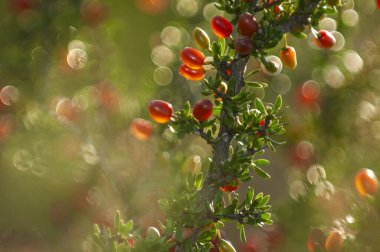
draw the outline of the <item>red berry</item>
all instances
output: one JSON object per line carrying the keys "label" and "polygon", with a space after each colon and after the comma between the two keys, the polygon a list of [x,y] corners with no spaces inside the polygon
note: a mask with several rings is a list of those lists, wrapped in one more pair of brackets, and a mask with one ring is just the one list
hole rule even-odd
{"label": "red berry", "polygon": [[198,120],[202,122],[208,120],[209,118],[212,114],[213,108],[213,103],[209,100],[207,98],[196,103],[193,109],[193,116]]}
{"label": "red berry", "polygon": [[265,119],[263,119],[259,122],[259,126],[264,126],[265,124]]}
{"label": "red berry", "polygon": [[377,0],[377,8],[380,9],[380,0]]}
{"label": "red berry", "polygon": [[95,26],[99,24],[106,18],[107,12],[106,7],[103,3],[98,0],[87,0],[89,1],[85,1],[81,8],[81,13],[82,17],[87,24]]}
{"label": "red berry", "polygon": [[360,195],[365,196],[376,193],[378,190],[379,184],[377,178],[375,174],[372,170],[364,168],[363,168],[356,173],[355,180],[355,186]]}
{"label": "red berry", "polygon": [[294,69],[296,68],[297,64],[296,52],[294,48],[289,46],[285,46],[287,47],[282,48],[280,52],[280,57],[283,64],[284,65],[289,68]]}
{"label": "red berry", "polygon": [[220,38],[225,38],[231,35],[233,28],[232,24],[226,19],[220,16],[215,16],[212,20],[212,29],[216,36],[217,36]]}
{"label": "red berry", "polygon": [[153,129],[152,124],[148,121],[140,118],[136,118],[134,119],[133,119],[130,126],[130,130],[131,132],[137,139],[142,140],[146,140],[152,135]]}
{"label": "red berry", "polygon": [[184,64],[182,65],[181,65],[179,69],[179,73],[184,77],[189,80],[196,81],[202,80],[204,77],[204,72],[203,68],[197,69],[193,69],[188,66]]}
{"label": "red berry", "polygon": [[16,14],[18,14],[28,10],[32,9],[35,4],[35,0],[10,0],[9,2],[9,6],[10,10]]}
{"label": "red berry", "polygon": [[95,95],[96,95],[100,106],[101,106],[106,109],[108,109],[112,111],[117,111],[120,105],[120,94],[116,89],[109,81],[105,80],[100,82],[100,83],[96,85]]}
{"label": "red berry", "polygon": [[173,111],[172,106],[171,104],[161,100],[154,100],[150,102],[148,106],[149,113],[152,119],[156,122],[162,124],[167,123],[170,119],[172,115]]}
{"label": "red berry", "polygon": [[238,188],[239,187],[239,183],[237,179],[234,179],[230,184],[223,186],[220,187],[220,191],[221,190],[224,192],[229,192],[236,191]]}
{"label": "red berry", "polygon": [[193,48],[187,47],[181,51],[181,59],[184,64],[193,69],[199,69],[203,67],[203,62],[204,64],[205,57],[203,53]]}
{"label": "red berry", "polygon": [[247,36],[238,36],[234,41],[234,47],[236,51],[237,52],[241,55],[249,55],[251,52],[253,47],[252,42],[252,40]]}
{"label": "red berry", "polygon": [[240,16],[238,20],[238,30],[241,35],[244,35],[250,37],[259,30],[258,24],[255,18],[252,14],[248,13],[245,13],[241,15]]}
{"label": "red berry", "polygon": [[150,15],[154,15],[159,14],[163,12],[169,7],[170,1],[168,0],[135,0],[136,7],[141,11],[145,13]]}
{"label": "red berry", "polygon": [[318,249],[317,248],[323,249],[325,243],[326,237],[324,233],[321,229],[317,228],[313,228],[309,233],[307,240],[307,248],[309,252],[314,252]]}
{"label": "red berry", "polygon": [[130,236],[127,240],[128,246],[132,248],[134,248],[135,244],[135,240],[131,237]]}
{"label": "red berry", "polygon": [[336,40],[334,36],[328,31],[324,30],[320,30],[317,35],[317,39],[316,37],[314,40],[317,45],[318,46],[322,48],[328,49],[332,47],[336,42]]}

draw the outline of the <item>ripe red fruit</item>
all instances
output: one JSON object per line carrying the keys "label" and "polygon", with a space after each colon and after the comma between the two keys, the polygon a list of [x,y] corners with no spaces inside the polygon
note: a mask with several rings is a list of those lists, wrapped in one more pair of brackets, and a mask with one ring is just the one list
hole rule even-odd
{"label": "ripe red fruit", "polygon": [[134,248],[135,244],[135,240],[131,237],[130,236],[127,240],[128,246],[132,248]]}
{"label": "ripe red fruit", "polygon": [[182,65],[181,65],[179,69],[179,73],[184,77],[189,80],[196,81],[202,80],[204,77],[204,72],[203,68],[197,69],[193,69],[188,66],[184,64]]}
{"label": "ripe red fruit", "polygon": [[253,48],[252,41],[249,36],[238,36],[234,41],[234,47],[236,51],[237,52],[241,55],[249,55],[251,52]]}
{"label": "ripe red fruit", "polygon": [[216,16],[212,19],[211,24],[212,22],[212,29],[215,35],[219,37],[220,38],[225,38],[231,35],[233,28],[232,24],[226,19],[220,16]]}
{"label": "ripe red fruit", "polygon": [[313,228],[309,233],[307,240],[307,248],[309,252],[313,252],[317,250],[317,248],[323,249],[325,243],[326,237],[324,233],[321,229],[317,228]]}
{"label": "ripe red fruit", "polygon": [[87,24],[95,26],[103,22],[107,15],[107,11],[106,7],[103,3],[98,0],[89,0],[84,2],[81,8],[81,13],[82,17]]}
{"label": "ripe red fruit", "polygon": [[258,31],[259,27],[257,22],[255,18],[252,14],[248,13],[241,14],[238,20],[238,30],[241,35],[244,35],[250,37],[255,33]]}
{"label": "ripe red fruit", "polygon": [[287,47],[282,48],[280,52],[280,58],[283,64],[284,65],[289,68],[291,69],[295,69],[297,65],[297,63],[296,52],[294,48],[289,46],[285,46]]}
{"label": "ripe red fruit", "polygon": [[193,109],[193,116],[198,120],[202,122],[208,120],[209,118],[212,114],[213,108],[213,103],[209,100],[207,98],[196,103]]}
{"label": "ripe red fruit", "polygon": [[336,40],[334,36],[328,31],[324,30],[320,30],[317,35],[317,36],[314,40],[317,45],[318,46],[322,48],[328,49],[332,47],[336,42]]}
{"label": "ripe red fruit", "polygon": [[376,193],[378,190],[379,184],[377,178],[375,174],[372,170],[364,168],[363,168],[356,173],[355,180],[355,186],[360,195],[365,196]]}
{"label": "ripe red fruit", "polygon": [[162,124],[167,123],[170,119],[172,115],[173,111],[172,106],[171,104],[161,100],[154,100],[150,102],[148,106],[148,110],[151,117],[155,122]]}
{"label": "ripe red fruit", "polygon": [[137,139],[142,140],[146,140],[152,135],[153,129],[152,124],[148,121],[140,118],[136,118],[134,119],[133,119],[130,126],[130,130],[131,132]]}
{"label": "ripe red fruit", "polygon": [[325,250],[328,252],[339,252],[343,249],[343,245],[344,241],[342,235],[337,231],[332,231],[328,236],[325,242]]}
{"label": "ripe red fruit", "polygon": [[180,56],[183,63],[189,67],[193,69],[199,69],[203,67],[203,62],[204,64],[205,57],[203,53],[193,48],[187,47],[181,51],[181,55]]}
{"label": "ripe red fruit", "polygon": [[35,4],[35,0],[9,0],[9,6],[10,10],[16,14],[18,14],[31,9],[33,8]]}
{"label": "ripe red fruit", "polygon": [[113,111],[118,111],[118,110],[120,106],[120,94],[114,86],[109,82],[110,81],[104,80],[95,86],[95,94],[99,103],[100,106],[108,110]]}
{"label": "ripe red fruit", "polygon": [[380,9],[380,0],[377,0],[377,8]]}
{"label": "ripe red fruit", "polygon": [[239,186],[239,183],[237,179],[234,179],[230,184],[223,186],[220,187],[220,191],[221,190],[224,192],[232,192],[237,190]]}

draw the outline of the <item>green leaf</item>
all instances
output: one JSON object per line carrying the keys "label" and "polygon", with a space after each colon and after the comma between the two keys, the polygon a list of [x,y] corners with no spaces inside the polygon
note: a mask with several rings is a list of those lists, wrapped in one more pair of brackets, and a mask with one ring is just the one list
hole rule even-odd
{"label": "green leaf", "polygon": [[203,90],[199,92],[204,96],[209,96],[213,94],[213,92],[208,90]]}
{"label": "green leaf", "polygon": [[254,70],[248,73],[245,77],[245,79],[256,73],[257,73],[261,70],[259,69],[255,69],[257,70]]}
{"label": "green leaf", "polygon": [[188,100],[185,105],[184,111],[185,115],[188,115],[190,113],[191,107],[190,103]]}
{"label": "green leaf", "polygon": [[221,51],[218,43],[216,42],[215,41],[212,45],[212,54],[215,56],[213,57],[218,56],[219,56]]}
{"label": "green leaf", "polygon": [[124,226],[123,228],[123,232],[121,233],[125,234],[128,234],[132,231],[133,227],[133,220],[129,220]]}
{"label": "green leaf", "polygon": [[117,210],[114,216],[114,225],[116,230],[120,232],[121,228],[120,212],[121,211]]}
{"label": "green leaf", "polygon": [[266,159],[256,159],[258,160],[254,160],[253,163],[258,166],[265,166],[270,164],[270,161]]}
{"label": "green leaf", "polygon": [[258,98],[256,98],[255,101],[255,105],[258,110],[262,113],[266,115],[267,114],[266,111],[265,107],[261,100]]}
{"label": "green leaf", "polygon": [[207,242],[212,240],[211,232],[207,230],[206,230],[202,232],[198,235],[197,240],[197,241],[202,242]]}
{"label": "green leaf", "polygon": [[252,163],[252,167],[255,173],[259,176],[265,179],[270,179],[271,177],[271,176],[259,167],[257,165],[253,164]]}
{"label": "green leaf", "polygon": [[274,113],[278,112],[281,108],[282,107],[282,103],[283,103],[281,95],[278,95],[275,102],[274,109]]}
{"label": "green leaf", "polygon": [[338,10],[334,7],[327,6],[323,6],[322,8],[324,13],[331,15],[336,13],[337,11]]}
{"label": "green leaf", "polygon": [[268,84],[263,82],[247,81],[245,81],[245,83],[246,85],[258,88],[264,88],[268,86]]}
{"label": "green leaf", "polygon": [[273,145],[271,141],[266,141],[267,146],[271,149],[273,150],[271,151],[275,151],[275,147]]}
{"label": "green leaf", "polygon": [[220,55],[223,55],[225,50],[226,44],[226,40],[223,38],[222,38],[218,40],[218,42],[220,50]]}
{"label": "green leaf", "polygon": [[252,204],[254,196],[254,189],[253,189],[250,187],[248,187],[247,192],[245,203],[245,209],[249,209]]}
{"label": "green leaf", "polygon": [[307,38],[307,34],[304,33],[300,31],[294,30],[290,32],[292,33],[291,34],[297,38],[303,39]]}
{"label": "green leaf", "polygon": [[271,213],[263,213],[261,216],[261,218],[265,220],[269,220],[271,217]]}
{"label": "green leaf", "polygon": [[242,243],[246,243],[246,237],[244,225],[241,225],[240,228],[240,239]]}
{"label": "green leaf", "polygon": [[182,227],[178,226],[176,228],[175,235],[175,239],[180,242],[184,241],[183,240],[183,236],[182,231],[183,231]]}
{"label": "green leaf", "polygon": [[200,190],[202,186],[203,179],[203,175],[204,174],[200,173],[196,176],[195,180],[194,185],[197,190]]}
{"label": "green leaf", "polygon": [[268,203],[270,199],[270,195],[266,195],[266,196],[262,198],[260,202],[259,201],[258,205],[255,206],[258,208],[264,206]]}

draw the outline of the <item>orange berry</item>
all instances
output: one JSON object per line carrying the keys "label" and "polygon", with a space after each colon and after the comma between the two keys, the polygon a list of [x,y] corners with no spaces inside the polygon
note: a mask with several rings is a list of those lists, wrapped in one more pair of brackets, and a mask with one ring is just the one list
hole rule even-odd
{"label": "orange berry", "polygon": [[360,195],[365,196],[376,193],[378,190],[379,185],[378,180],[375,174],[372,170],[364,168],[359,170],[356,174],[355,179],[355,186]]}
{"label": "orange berry", "polygon": [[284,65],[289,68],[291,69],[295,69],[297,65],[297,63],[296,52],[294,48],[289,46],[285,46],[287,47],[282,48],[280,52],[280,58],[283,64]]}
{"label": "orange berry", "polygon": [[326,252],[339,252],[342,250],[344,241],[342,235],[337,231],[332,231],[328,236],[325,242],[325,248]]}
{"label": "orange berry", "polygon": [[197,69],[193,69],[188,66],[184,64],[180,66],[179,71],[180,75],[181,75],[185,78],[189,80],[196,81],[202,80],[204,77],[204,70],[203,68]]}
{"label": "orange berry", "polygon": [[152,134],[153,130],[152,124],[148,121],[140,118],[137,118],[133,119],[130,126],[130,130],[133,135],[138,139],[141,140],[145,140],[149,139]]}
{"label": "orange berry", "polygon": [[181,51],[181,55],[180,56],[183,63],[189,67],[193,69],[198,69],[203,68],[203,64],[205,59],[205,57],[203,53],[195,49],[190,47],[186,47]]}

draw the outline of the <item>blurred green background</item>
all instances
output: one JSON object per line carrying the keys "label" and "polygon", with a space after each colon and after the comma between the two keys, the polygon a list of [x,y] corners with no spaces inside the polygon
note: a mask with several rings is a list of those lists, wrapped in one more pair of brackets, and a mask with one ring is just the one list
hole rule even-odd
{"label": "blurred green background", "polygon": [[[131,0],[127,1],[65,0],[3,0],[0,5],[0,100],[0,163],[0,251],[80,251],[86,248],[86,240],[94,223],[110,225],[115,209],[120,209],[126,218],[132,218],[143,227],[154,225],[163,217],[158,208],[157,200],[164,197],[170,189],[180,184],[187,172],[207,168],[210,149],[202,140],[191,136],[179,141],[165,126],[153,125],[153,135],[145,140],[129,129],[134,118],[143,118],[149,120],[145,105],[152,99],[168,100],[178,110],[188,99],[193,105],[200,97],[198,84],[184,80],[177,72],[179,52],[184,46],[195,46],[191,38],[191,30],[196,26],[203,27],[214,40],[208,21],[220,12],[207,0]],[[274,178],[266,182],[255,178],[253,182],[254,190],[272,194],[276,226],[263,230],[249,230],[249,246],[237,245],[238,251],[306,251],[306,241],[309,228],[319,226],[327,231],[334,227],[344,231],[346,239],[356,244],[371,244],[372,251],[378,251],[380,244],[373,244],[379,229],[377,214],[367,235],[361,235],[370,220],[363,213],[355,224],[347,220],[347,216],[355,217],[367,203],[357,195],[353,183],[355,172],[364,166],[379,172],[380,119],[379,115],[380,69],[380,18],[375,1],[345,0],[338,13],[322,19],[319,28],[333,31],[338,43],[328,52],[316,48],[311,37],[302,40],[289,36],[288,43],[297,49],[298,67],[295,71],[284,69],[279,76],[269,77],[261,73],[254,78],[269,83],[269,89],[251,89],[257,96],[271,102],[277,94],[282,94],[289,108],[285,113],[287,127],[286,144],[267,156],[273,162],[268,171]],[[305,174],[313,164],[323,165],[328,178],[317,185],[312,185]],[[226,237],[239,243],[236,230],[226,229]],[[260,64],[253,59],[249,64],[250,69],[257,69]],[[270,53],[278,55],[281,44]],[[351,243],[352,251],[360,251]]]}

